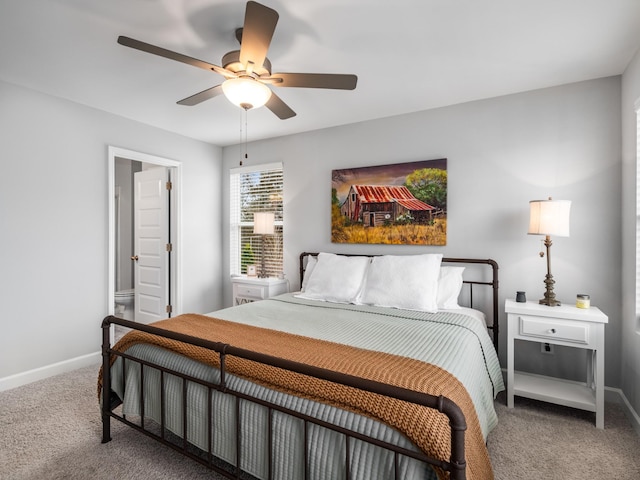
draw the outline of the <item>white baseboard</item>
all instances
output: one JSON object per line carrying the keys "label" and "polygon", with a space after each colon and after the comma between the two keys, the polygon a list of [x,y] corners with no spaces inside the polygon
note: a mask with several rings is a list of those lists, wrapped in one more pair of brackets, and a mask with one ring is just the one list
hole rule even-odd
{"label": "white baseboard", "polygon": [[0,391],[8,390],[46,378],[80,368],[93,365],[99,365],[101,361],[101,351],[93,353],[49,365],[6,377],[0,378]]}
{"label": "white baseboard", "polygon": [[[620,404],[636,433],[640,436],[640,415],[634,409],[621,389],[609,387],[605,387],[605,400],[615,402]],[[605,412],[605,420],[606,418],[606,410]]]}

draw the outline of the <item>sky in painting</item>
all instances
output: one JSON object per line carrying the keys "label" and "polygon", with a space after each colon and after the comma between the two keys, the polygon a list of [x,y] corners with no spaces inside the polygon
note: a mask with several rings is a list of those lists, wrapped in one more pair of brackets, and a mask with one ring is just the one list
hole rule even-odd
{"label": "sky in painting", "polygon": [[446,159],[431,160],[365,167],[335,170],[332,171],[332,188],[337,189],[337,195],[341,204],[345,199],[351,185],[400,185],[404,184],[406,176],[416,170],[427,168],[434,168],[443,170],[447,170]]}

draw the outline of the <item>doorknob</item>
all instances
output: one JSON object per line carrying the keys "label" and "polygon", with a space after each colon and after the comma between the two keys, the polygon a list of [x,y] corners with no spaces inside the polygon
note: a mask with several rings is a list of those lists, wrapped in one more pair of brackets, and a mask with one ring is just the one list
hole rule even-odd
{"label": "doorknob", "polygon": [[137,263],[138,259],[138,257],[139,256],[135,255],[130,257],[132,261],[136,261]]}

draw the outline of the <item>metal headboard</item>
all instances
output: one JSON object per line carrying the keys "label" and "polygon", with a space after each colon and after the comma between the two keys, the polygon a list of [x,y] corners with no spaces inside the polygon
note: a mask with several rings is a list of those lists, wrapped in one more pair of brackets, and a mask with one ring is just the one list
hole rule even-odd
{"label": "metal headboard", "polygon": [[[486,327],[492,331],[494,347],[498,352],[499,334],[499,324],[498,293],[499,289],[498,270],[499,268],[497,262],[491,259],[480,259],[452,258],[444,257],[441,263],[472,264],[485,265],[491,269],[491,281],[467,280],[462,281],[468,286],[469,296],[469,307],[473,307],[473,287],[476,285],[492,287],[491,306],[491,314],[486,316],[491,319],[491,324]],[[301,284],[304,275],[304,271],[306,264],[306,258],[310,256],[317,256],[318,252],[304,252],[300,254],[299,272]],[[373,257],[377,255],[338,254],[346,256],[364,256]]]}

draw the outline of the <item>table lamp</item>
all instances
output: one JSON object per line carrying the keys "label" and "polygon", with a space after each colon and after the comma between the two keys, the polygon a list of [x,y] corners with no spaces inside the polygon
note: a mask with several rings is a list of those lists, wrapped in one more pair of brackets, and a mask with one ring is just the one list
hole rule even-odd
{"label": "table lamp", "polygon": [[261,268],[258,277],[261,278],[267,278],[265,263],[265,235],[274,235],[275,216],[275,212],[256,212],[254,215],[254,225],[253,234],[261,234]]}
{"label": "table lamp", "polygon": [[[544,282],[546,286],[544,298],[539,300],[539,303],[549,306],[559,306],[561,303],[556,299],[553,289],[555,282],[551,273],[550,248],[552,244],[550,235],[568,237],[569,235],[569,225],[571,201],[563,200],[553,200],[550,196],[548,200],[536,200],[530,201],[530,221],[528,234],[541,235],[545,235],[545,239],[544,244],[546,248],[547,272]],[[544,252],[540,252],[540,257],[544,256]]]}

